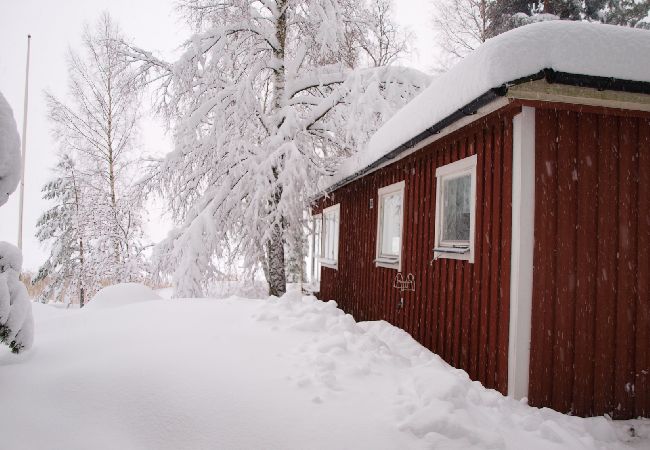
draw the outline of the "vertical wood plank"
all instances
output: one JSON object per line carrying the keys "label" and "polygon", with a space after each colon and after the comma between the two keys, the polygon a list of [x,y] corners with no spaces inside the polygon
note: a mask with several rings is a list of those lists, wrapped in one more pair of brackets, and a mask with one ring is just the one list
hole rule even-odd
{"label": "vertical wood plank", "polygon": [[[492,156],[494,162],[493,166],[492,193],[493,198],[491,224],[491,243],[492,249],[490,263],[493,268],[499,267],[500,257],[501,224],[502,206],[501,188],[502,180],[501,176],[502,166],[502,136],[501,123],[497,123],[492,126],[493,140]],[[491,388],[496,388],[496,379],[498,355],[498,327],[499,323],[498,318],[499,312],[500,270],[491,270],[489,318],[488,345],[490,353],[490,357],[488,360],[488,376],[486,385]]]}
{"label": "vertical wood plank", "polygon": [[648,348],[650,340],[650,253],[647,249],[650,249],[650,119],[639,119],[639,130],[638,141],[639,155],[638,216],[637,275],[638,291],[637,300],[636,354],[635,363],[636,374],[635,391],[635,408],[634,415],[648,417],[650,413],[650,349]]}
{"label": "vertical wood plank", "polygon": [[574,320],[576,285],[576,232],[577,188],[576,146],[577,140],[577,113],[568,111],[559,111],[558,116],[557,183],[558,187],[557,214],[557,238],[553,246],[557,249],[557,258],[556,269],[557,289],[554,300],[555,317],[554,354],[555,375],[552,404],[554,408],[562,412],[570,412],[573,386]]}
{"label": "vertical wood plank", "polygon": [[498,338],[499,357],[497,367],[497,389],[506,396],[508,387],[508,357],[509,335],[510,303],[510,283],[512,220],[512,187],[513,133],[512,115],[508,114],[502,119],[503,128],[502,187],[501,195],[502,203],[501,225],[502,229],[500,243],[501,248],[500,273],[500,290]]}
{"label": "vertical wood plank", "polygon": [[553,308],[555,289],[555,256],[556,215],[557,157],[556,145],[557,121],[556,114],[552,111],[544,109],[536,109],[536,141],[535,170],[536,174],[534,268],[532,313],[531,348],[529,400],[531,404],[536,406],[549,405],[553,386],[553,358],[552,354]]}
{"label": "vertical wood plank", "polygon": [[595,351],[594,392],[594,409],[600,413],[612,413],[614,409],[614,365],[615,351],[614,338],[616,331],[616,297],[617,263],[615,256],[617,252],[618,182],[618,128],[616,118],[599,115],[598,124],[600,131],[598,177],[599,188],[598,207],[598,259],[596,313],[596,329],[600,331],[596,334]]}
{"label": "vertical wood plank", "polygon": [[485,177],[484,184],[485,188],[484,192],[483,215],[483,226],[481,239],[483,240],[482,270],[481,279],[481,311],[482,323],[480,333],[480,349],[479,370],[478,379],[485,384],[488,385],[487,381],[488,377],[487,373],[489,360],[491,357],[488,344],[489,322],[491,288],[490,281],[491,283],[490,258],[493,245],[492,238],[492,230],[491,213],[493,206],[493,193],[492,189],[493,181],[493,169],[492,134],[490,126],[486,126],[483,131],[484,139],[484,173]]}
{"label": "vertical wood plank", "polygon": [[475,149],[477,156],[477,184],[475,244],[475,261],[473,273],[472,317],[473,317],[471,332],[470,355],[470,364],[469,373],[472,379],[479,379],[480,346],[480,333],[482,325],[484,319],[481,315],[481,273],[483,249],[484,245],[483,232],[483,221],[485,205],[485,180],[486,176],[485,161],[485,155],[483,149],[483,132],[481,127],[475,131],[474,137],[475,141]]}
{"label": "vertical wood plank", "polygon": [[575,330],[576,328],[575,343],[574,399],[574,412],[579,415],[593,415],[593,405],[594,347],[596,282],[598,261],[597,242],[598,231],[597,227],[598,221],[598,154],[597,150],[598,134],[598,118],[592,114],[583,114],[578,123],[577,167],[578,181],[577,240],[577,268]]}
{"label": "vertical wood plank", "polygon": [[635,348],[634,336],[636,324],[635,317],[636,310],[637,236],[638,173],[637,122],[635,118],[620,118],[620,148],[618,181],[619,179],[618,218],[619,229],[618,238],[618,263],[619,271],[617,291],[616,357],[615,386],[615,396],[618,403],[614,417],[629,417],[634,409],[635,372],[634,368]]}

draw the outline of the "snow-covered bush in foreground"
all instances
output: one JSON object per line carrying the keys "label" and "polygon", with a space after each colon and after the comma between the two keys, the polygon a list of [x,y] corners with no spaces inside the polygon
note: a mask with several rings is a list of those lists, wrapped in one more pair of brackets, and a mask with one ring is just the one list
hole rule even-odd
{"label": "snow-covered bush in foreground", "polygon": [[[25,287],[19,278],[22,265],[22,254],[15,246],[5,242],[0,242],[0,341],[7,344],[16,353],[31,346],[33,339],[33,324],[31,303]],[[20,141],[12,111],[4,96],[0,92],[0,207],[6,202],[10,194],[14,192],[20,179],[21,165]]]}
{"label": "snow-covered bush in foreground", "polygon": [[33,339],[33,321],[31,303],[25,285],[19,280],[22,264],[22,256],[18,248],[6,242],[0,242],[0,342],[7,343],[14,353],[31,347]]}
{"label": "snow-covered bush in foreground", "polygon": [[[269,449],[519,449],[534,450],[647,447],[650,431],[649,420],[614,422],[602,417],[587,419],[567,416],[548,409],[531,408],[471,381],[465,372],[453,368],[413,340],[409,335],[385,322],[357,323],[334,304],[291,293],[280,299],[248,300],[233,297],[223,300],[179,300],[140,302],[91,313],[84,310],[53,310],[50,305],[34,304],[40,334],[37,350],[17,364],[0,351],[0,399],[12,408],[0,408],[3,448],[20,449],[63,448],[68,449]],[[637,438],[626,433],[634,425]]]}
{"label": "snow-covered bush in foreground", "polygon": [[20,141],[12,111],[4,96],[0,92],[0,207],[6,202],[10,194],[16,190],[20,177],[21,160],[20,147]]}

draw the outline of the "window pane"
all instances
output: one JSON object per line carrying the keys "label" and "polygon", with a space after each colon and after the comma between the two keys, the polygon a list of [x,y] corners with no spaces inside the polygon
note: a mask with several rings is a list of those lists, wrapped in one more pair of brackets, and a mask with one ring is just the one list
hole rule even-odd
{"label": "window pane", "polygon": [[323,247],[323,257],[330,260],[337,260],[338,228],[338,213],[334,211],[324,214]]}
{"label": "window pane", "polygon": [[470,206],[471,184],[471,175],[467,174],[459,177],[443,181],[443,208],[444,214],[442,228],[443,231],[442,236],[442,241],[454,241],[469,242],[470,238]]}
{"label": "window pane", "polygon": [[392,194],[382,197],[382,225],[381,246],[380,250],[382,255],[386,255],[399,256],[401,245],[401,233],[403,212],[402,211],[403,194],[400,191]]}

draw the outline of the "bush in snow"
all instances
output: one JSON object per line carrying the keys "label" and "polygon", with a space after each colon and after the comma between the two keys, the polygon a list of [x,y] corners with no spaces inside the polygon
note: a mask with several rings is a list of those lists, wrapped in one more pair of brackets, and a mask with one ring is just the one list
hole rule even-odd
{"label": "bush in snow", "polygon": [[9,196],[16,188],[20,178],[21,158],[19,137],[12,111],[1,92],[0,94],[0,207],[6,202]]}
{"label": "bush in snow", "polygon": [[19,249],[6,242],[0,242],[0,341],[8,345],[14,353],[30,348],[33,340],[33,321],[31,303],[25,286],[19,279],[22,263],[22,256]]}
{"label": "bush in snow", "polygon": [[[19,278],[22,264],[22,256],[20,250],[7,242],[0,242],[0,341],[7,344],[16,353],[31,346],[33,339],[33,322],[31,304],[26,288]],[[0,207],[6,202],[9,196],[16,188],[20,179],[21,158],[19,137],[12,111],[4,97],[0,92]]]}

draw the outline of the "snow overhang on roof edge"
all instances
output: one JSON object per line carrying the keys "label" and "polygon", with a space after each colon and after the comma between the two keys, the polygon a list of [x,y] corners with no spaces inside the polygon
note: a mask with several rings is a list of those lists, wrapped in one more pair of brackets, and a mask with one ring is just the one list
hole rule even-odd
{"label": "snow overhang on roof edge", "polygon": [[650,95],[650,82],[627,80],[610,77],[605,77],[559,72],[550,68],[546,68],[534,74],[516,79],[489,90],[425,130],[363,168],[349,176],[342,179],[322,190],[313,200],[320,198],[361,177],[400,155],[429,137],[439,133],[462,118],[476,114],[479,108],[487,105],[499,97],[505,97],[510,87],[516,86],[531,81],[544,80],[550,84],[560,84],[588,88],[592,88],[602,91],[607,90]]}

